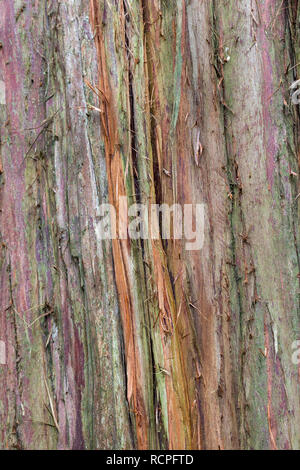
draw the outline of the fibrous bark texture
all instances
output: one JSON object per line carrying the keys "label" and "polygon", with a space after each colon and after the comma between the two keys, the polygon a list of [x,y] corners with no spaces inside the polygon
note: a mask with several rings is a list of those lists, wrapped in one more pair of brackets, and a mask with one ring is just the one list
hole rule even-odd
{"label": "fibrous bark texture", "polygon": [[[299,338],[299,231],[298,210],[299,106],[290,101],[289,86],[299,77],[300,49],[299,44],[300,1],[291,0],[0,0],[0,114],[1,130],[0,169],[0,340],[5,343],[6,363],[0,365],[0,444],[1,448],[58,449],[300,449],[300,423],[299,366],[292,361],[292,343]],[[120,200],[132,204],[205,204],[204,248],[189,252],[183,239],[102,239],[98,228],[101,204],[110,203],[121,213]]]}

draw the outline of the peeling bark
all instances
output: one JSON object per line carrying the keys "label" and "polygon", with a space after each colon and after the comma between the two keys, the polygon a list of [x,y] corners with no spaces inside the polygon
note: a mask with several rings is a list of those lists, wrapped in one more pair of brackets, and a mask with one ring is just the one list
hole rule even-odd
{"label": "peeling bark", "polygon": [[[291,104],[288,88],[299,76],[299,2],[284,0],[201,1],[197,0],[67,0],[0,0],[0,117],[1,123],[0,172],[0,339],[6,343],[6,365],[0,365],[0,448],[56,449],[300,449],[299,366],[292,363],[292,342],[299,338],[299,121],[299,107]],[[130,204],[205,204],[205,233],[203,250],[187,251],[184,239],[132,240],[128,239],[102,240],[98,230],[101,203],[110,202],[120,213],[120,196]]]}

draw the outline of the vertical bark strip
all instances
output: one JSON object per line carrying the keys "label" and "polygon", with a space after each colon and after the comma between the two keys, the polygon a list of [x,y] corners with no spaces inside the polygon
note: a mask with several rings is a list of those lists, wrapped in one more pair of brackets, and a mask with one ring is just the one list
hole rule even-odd
{"label": "vertical bark strip", "polygon": [[[289,86],[300,77],[299,0],[202,0],[23,0],[0,0],[0,340],[6,343],[6,364],[0,364],[0,448],[38,449],[300,449],[299,367],[292,362],[292,343],[299,338],[299,105],[291,104]],[[204,243],[202,250],[189,251],[185,239],[163,239],[162,221],[151,212],[151,204],[205,204]],[[117,216],[133,204],[144,204],[160,229],[158,239],[131,239],[117,227],[117,239],[102,241],[99,226],[102,202],[114,205]]]}

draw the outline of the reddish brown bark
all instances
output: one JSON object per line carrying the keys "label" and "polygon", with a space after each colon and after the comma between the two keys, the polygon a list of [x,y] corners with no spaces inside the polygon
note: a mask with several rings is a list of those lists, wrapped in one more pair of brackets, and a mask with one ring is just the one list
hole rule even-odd
{"label": "reddish brown bark", "polygon": [[[0,364],[0,443],[3,448],[240,449],[299,449],[299,365],[292,363],[292,343],[299,338],[299,259],[298,198],[299,113],[289,96],[289,87],[299,76],[299,2],[294,0],[234,1],[163,0],[17,1],[0,1],[0,110],[1,128],[0,201],[1,248],[0,261],[0,340],[6,344],[6,364]],[[119,239],[103,241],[99,235],[100,204],[110,202],[120,215],[119,196],[127,197],[127,204],[205,204],[204,244],[201,250],[187,251],[186,240]]]}

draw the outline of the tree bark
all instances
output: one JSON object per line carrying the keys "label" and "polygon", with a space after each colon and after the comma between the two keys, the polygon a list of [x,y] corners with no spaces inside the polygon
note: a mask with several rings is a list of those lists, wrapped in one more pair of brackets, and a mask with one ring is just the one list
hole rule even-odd
{"label": "tree bark", "polygon": [[[1,127],[0,168],[0,340],[6,344],[5,364],[0,365],[0,448],[38,449],[300,449],[300,423],[299,366],[292,361],[292,343],[299,338],[299,150],[299,106],[290,102],[289,87],[299,76],[300,59],[299,38],[300,4],[297,0],[84,0],[0,0],[0,113]],[[204,244],[202,250],[188,251],[184,239],[102,240],[98,229],[101,203],[111,203],[119,215],[121,196],[130,204],[205,204]]]}

